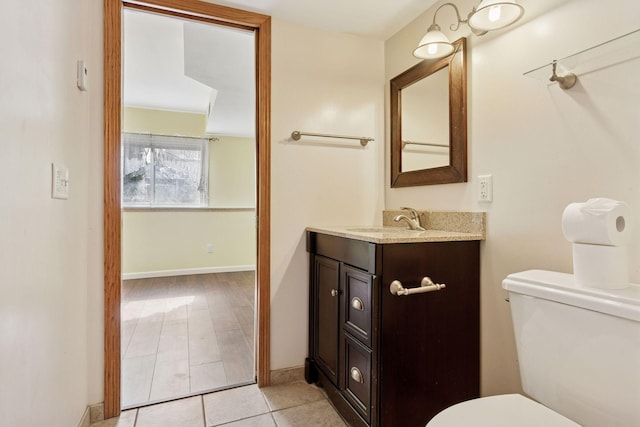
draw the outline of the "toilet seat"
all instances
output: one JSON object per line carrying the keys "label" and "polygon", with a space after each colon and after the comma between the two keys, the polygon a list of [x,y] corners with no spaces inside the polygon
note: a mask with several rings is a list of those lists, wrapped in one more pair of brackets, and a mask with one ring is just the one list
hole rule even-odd
{"label": "toilet seat", "polygon": [[448,408],[439,413],[428,423],[426,427],[459,427],[463,426],[484,427],[511,427],[515,426],[522,427],[580,427],[580,425],[544,406],[519,394],[510,394],[506,395],[499,395],[475,399],[459,403]]}

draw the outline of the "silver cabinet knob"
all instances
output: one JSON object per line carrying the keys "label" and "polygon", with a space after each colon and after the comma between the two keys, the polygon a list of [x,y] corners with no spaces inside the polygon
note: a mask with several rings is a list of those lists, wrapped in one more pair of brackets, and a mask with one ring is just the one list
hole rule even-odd
{"label": "silver cabinet knob", "polygon": [[352,367],[350,370],[350,375],[353,380],[359,383],[363,383],[364,381],[364,379],[362,374],[360,370],[356,367]]}
{"label": "silver cabinet knob", "polygon": [[351,307],[359,311],[364,311],[364,304],[362,300],[358,297],[354,297],[351,301]]}
{"label": "silver cabinet knob", "polygon": [[334,297],[337,296],[339,293],[337,289],[332,289],[330,293],[332,294],[330,295]]}

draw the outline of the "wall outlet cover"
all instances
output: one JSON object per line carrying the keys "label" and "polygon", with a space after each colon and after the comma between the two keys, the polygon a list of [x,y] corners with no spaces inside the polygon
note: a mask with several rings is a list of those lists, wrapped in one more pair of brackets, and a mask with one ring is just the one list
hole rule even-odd
{"label": "wall outlet cover", "polygon": [[492,202],[493,197],[492,184],[492,175],[479,175],[478,178],[478,201],[483,202]]}

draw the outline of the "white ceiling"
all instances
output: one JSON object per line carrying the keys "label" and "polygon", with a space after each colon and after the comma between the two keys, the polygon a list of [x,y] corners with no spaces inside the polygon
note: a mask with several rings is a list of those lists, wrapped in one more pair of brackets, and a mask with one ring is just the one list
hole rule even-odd
{"label": "white ceiling", "polygon": [[[188,112],[207,113],[211,107],[206,133],[242,136],[252,136],[254,132],[254,76],[253,33],[130,10],[124,10],[124,105],[146,108]],[[243,0],[222,1],[209,2],[267,14],[275,18],[319,28],[385,40],[407,24],[433,4],[435,0]]]}
{"label": "white ceiling", "polygon": [[208,2],[266,14],[275,18],[319,28],[386,40],[438,1],[435,0],[289,0],[207,0]]}
{"label": "white ceiling", "polygon": [[252,136],[255,128],[254,111],[254,33],[230,28],[188,21],[152,14],[126,10],[124,16],[124,79],[123,101],[125,106],[165,110],[208,114],[207,133],[240,136]]}

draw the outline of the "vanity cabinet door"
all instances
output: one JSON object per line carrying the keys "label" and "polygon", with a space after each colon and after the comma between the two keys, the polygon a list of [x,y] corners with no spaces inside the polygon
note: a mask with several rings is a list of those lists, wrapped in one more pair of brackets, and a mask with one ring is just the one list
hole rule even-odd
{"label": "vanity cabinet door", "polygon": [[[409,426],[423,426],[437,413],[447,407],[459,402],[479,396],[479,242],[467,242],[448,242],[426,243],[420,245],[390,244],[383,247],[383,271],[380,289],[382,317],[380,343],[382,366],[380,370],[380,426],[404,425]],[[405,288],[417,288],[423,276],[428,276],[436,283],[444,283],[447,287],[438,291],[401,296],[392,295],[389,290],[390,281],[400,280]]]}
{"label": "vanity cabinet door", "polygon": [[315,327],[315,351],[314,358],[317,365],[334,384],[338,386],[339,347],[340,337],[339,312],[340,290],[339,284],[340,278],[340,262],[320,256],[314,256],[314,264],[313,291],[315,295],[315,317],[314,321]]}

